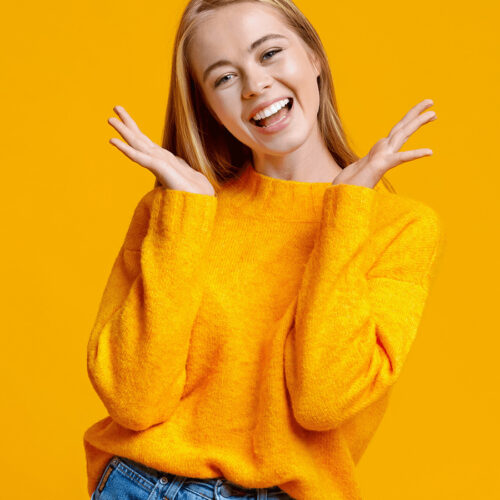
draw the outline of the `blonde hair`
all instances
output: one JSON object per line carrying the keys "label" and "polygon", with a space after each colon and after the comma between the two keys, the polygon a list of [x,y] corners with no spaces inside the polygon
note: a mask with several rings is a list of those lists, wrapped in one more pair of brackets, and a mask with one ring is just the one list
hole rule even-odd
{"label": "blonde hair", "polygon": [[[243,165],[252,158],[251,149],[233,136],[211,113],[205,104],[188,59],[188,47],[197,26],[215,9],[244,1],[258,2],[276,8],[283,16],[289,28],[293,30],[317,56],[321,67],[318,82],[320,98],[318,115],[319,129],[331,154],[340,167],[344,168],[359,159],[348,144],[338,113],[332,77],[326,53],[319,37],[312,25],[291,0],[190,0],[181,16],[174,44],[169,95],[162,142],[162,147],[182,158],[194,169],[204,174],[217,192],[225,181],[237,175]],[[382,182],[390,192],[395,192],[390,182],[382,176]],[[156,179],[155,188],[161,184]]]}

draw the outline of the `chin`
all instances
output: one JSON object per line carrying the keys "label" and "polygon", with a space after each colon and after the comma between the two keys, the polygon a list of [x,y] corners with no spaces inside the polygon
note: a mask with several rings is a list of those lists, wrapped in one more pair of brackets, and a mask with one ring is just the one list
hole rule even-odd
{"label": "chin", "polygon": [[269,154],[277,153],[284,154],[293,152],[302,146],[307,140],[313,129],[312,124],[308,130],[303,129],[299,130],[288,131],[276,136],[269,136],[266,141],[254,142],[248,146],[253,150],[257,152],[261,152]]}

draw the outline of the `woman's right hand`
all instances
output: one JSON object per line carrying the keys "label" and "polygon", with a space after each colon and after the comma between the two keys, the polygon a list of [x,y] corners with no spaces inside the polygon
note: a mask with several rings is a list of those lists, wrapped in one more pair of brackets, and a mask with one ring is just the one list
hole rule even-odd
{"label": "woman's right hand", "polygon": [[108,121],[128,143],[112,138],[109,142],[114,145],[129,158],[152,172],[164,188],[179,190],[200,194],[215,195],[215,190],[205,175],[195,170],[180,157],[161,147],[149,139],[140,129],[123,107],[115,105],[114,110],[122,121],[114,117],[109,118]]}

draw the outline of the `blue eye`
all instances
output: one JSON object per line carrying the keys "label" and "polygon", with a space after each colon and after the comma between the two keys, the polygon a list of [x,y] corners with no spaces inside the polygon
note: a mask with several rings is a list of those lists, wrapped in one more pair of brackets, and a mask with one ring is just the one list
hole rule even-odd
{"label": "blue eye", "polygon": [[281,51],[281,49],[273,49],[265,53],[263,57],[269,54],[273,54]]}
{"label": "blue eye", "polygon": [[216,87],[220,84],[226,81],[228,81],[223,79],[227,77],[232,75],[228,74],[229,75],[225,75],[218,80],[215,84]]}
{"label": "blue eye", "polygon": [[[224,83],[229,80],[225,80],[226,77],[233,76],[230,74],[226,74],[228,75],[225,75],[218,80],[216,81],[214,86],[216,87],[223,83]],[[283,49],[273,49],[268,51],[263,55],[263,59],[268,55],[272,55],[269,57],[273,57],[275,53],[277,53],[281,51]]]}

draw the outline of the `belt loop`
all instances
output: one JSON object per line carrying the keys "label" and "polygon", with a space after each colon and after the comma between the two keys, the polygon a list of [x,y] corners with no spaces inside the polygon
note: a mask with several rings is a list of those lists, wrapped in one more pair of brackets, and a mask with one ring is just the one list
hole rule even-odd
{"label": "belt loop", "polygon": [[257,500],[267,500],[267,488],[258,488],[257,491]]}
{"label": "belt loop", "polygon": [[218,478],[214,486],[214,499],[216,500],[220,500],[220,490],[221,486],[224,482],[224,481],[221,477],[219,480]]}
{"label": "belt loop", "polygon": [[[160,497],[163,499],[170,500],[176,498],[177,494],[182,487],[187,478],[186,476],[172,474],[173,478],[168,482],[164,483],[161,479],[158,480],[157,485],[159,488]],[[159,486],[161,483],[161,487]]]}

